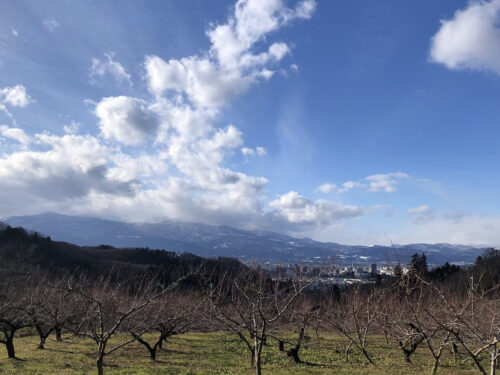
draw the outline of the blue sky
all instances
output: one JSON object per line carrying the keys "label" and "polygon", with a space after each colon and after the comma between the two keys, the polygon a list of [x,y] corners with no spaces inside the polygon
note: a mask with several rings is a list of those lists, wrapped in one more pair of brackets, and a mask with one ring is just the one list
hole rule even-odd
{"label": "blue sky", "polygon": [[500,1],[328,1],[324,0],[142,1],[13,1],[0,3],[0,189],[0,217],[51,211],[135,221],[177,220],[232,225],[242,228],[270,230],[323,240],[359,244],[388,244],[387,236],[396,243],[429,242],[500,245],[500,126]]}

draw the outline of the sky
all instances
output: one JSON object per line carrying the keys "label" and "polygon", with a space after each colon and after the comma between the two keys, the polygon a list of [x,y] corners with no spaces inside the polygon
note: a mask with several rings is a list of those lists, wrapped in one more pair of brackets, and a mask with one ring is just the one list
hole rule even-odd
{"label": "sky", "polygon": [[186,221],[272,231],[344,244],[447,243],[500,246],[500,0],[343,1],[319,0],[220,0],[28,1],[0,1],[0,217],[48,212],[101,217],[132,222]]}

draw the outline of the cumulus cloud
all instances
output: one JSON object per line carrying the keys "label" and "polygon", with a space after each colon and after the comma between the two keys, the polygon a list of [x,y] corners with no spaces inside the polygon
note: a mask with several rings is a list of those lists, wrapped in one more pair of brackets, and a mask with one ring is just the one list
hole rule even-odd
{"label": "cumulus cloud", "polygon": [[[48,149],[44,151],[27,151],[15,152],[0,160],[0,190],[3,196],[13,197],[22,195],[33,199],[55,201],[84,196],[91,190],[116,194],[131,193],[133,186],[133,181],[118,181],[108,177],[108,167],[113,151],[104,146],[96,139],[90,136],[84,136],[66,135],[61,137],[47,134],[37,134],[34,141],[40,146]],[[4,202],[3,206],[10,206],[13,202]]]}
{"label": "cumulus cloud", "polygon": [[30,138],[22,129],[18,128],[13,128],[9,127],[6,125],[1,125],[0,128],[0,135],[6,138],[12,139],[16,141],[22,145],[23,146],[27,146],[30,142]]}
{"label": "cumulus cloud", "polygon": [[471,1],[465,9],[457,10],[451,19],[441,21],[441,27],[432,39],[430,53],[430,61],[443,64],[450,69],[466,69],[490,71],[500,75],[500,34],[500,0],[490,1]]}
{"label": "cumulus cloud", "polygon": [[146,138],[154,135],[158,125],[158,119],[154,113],[148,109],[147,103],[144,100],[123,96],[111,97],[103,98],[96,106],[95,113],[98,117],[101,131],[103,137],[109,139],[113,139],[127,145],[137,145],[145,141]]}
{"label": "cumulus cloud", "polygon": [[382,174],[377,174],[366,177],[366,179],[368,182],[368,190],[372,192],[385,192],[390,193],[396,191],[400,180],[405,179],[409,177],[407,174],[399,172],[392,173]]}
{"label": "cumulus cloud", "polygon": [[265,35],[281,27],[295,19],[302,18],[307,19],[311,17],[315,9],[316,3],[312,0],[307,0],[299,2],[296,7],[292,9],[285,6],[281,0],[262,1],[258,0],[239,0],[235,6],[234,13],[226,23],[217,25],[206,32],[212,43],[211,54],[216,57],[221,66],[226,69],[233,70],[249,59],[255,61],[255,65],[264,63],[272,59],[280,60],[288,51],[288,46],[282,42],[272,45],[269,50],[258,55],[253,54],[250,50],[254,44],[263,39]]}
{"label": "cumulus cloud", "polygon": [[230,71],[226,72],[222,71],[211,61],[205,58],[194,57],[184,58],[180,60],[171,60],[167,62],[157,56],[147,56],[145,64],[150,91],[155,95],[159,96],[168,91],[174,91],[178,93],[184,93],[194,105],[201,107],[219,107],[223,105],[231,98],[247,90],[250,85],[257,77],[256,73],[249,75],[243,77],[239,71]]}
{"label": "cumulus cloud", "polygon": [[20,85],[17,85],[12,87],[6,87],[0,90],[0,103],[3,103],[5,105],[9,105],[15,107],[25,107],[29,104],[33,102],[32,98],[28,95],[24,86]]}
{"label": "cumulus cloud", "polygon": [[132,85],[131,76],[120,62],[114,60],[115,52],[109,52],[104,54],[106,60],[102,60],[97,58],[92,58],[92,65],[90,69],[90,74],[91,82],[96,82],[95,78],[102,78],[109,74],[114,78],[116,82],[120,84],[125,83],[131,87]]}
{"label": "cumulus cloud", "polygon": [[46,18],[45,20],[44,18],[43,24],[50,32],[54,32],[59,26],[59,23],[54,19]]}
{"label": "cumulus cloud", "polygon": [[317,6],[315,1],[313,0],[306,0],[299,3],[299,4],[295,10],[294,14],[291,16],[294,18],[299,18],[310,19],[315,11]]}
{"label": "cumulus cloud", "polygon": [[337,192],[338,190],[338,186],[332,183],[325,183],[319,186],[318,186],[317,190],[321,192],[327,194],[325,193]]}
{"label": "cumulus cloud", "polygon": [[[211,47],[197,55],[167,60],[155,55],[146,56],[144,60],[145,80],[150,96],[143,98],[124,96],[106,97],[97,102],[85,101],[93,106],[100,130],[97,136],[81,135],[76,123],[65,126],[63,136],[45,133],[32,135],[29,148],[0,157],[0,195],[27,202],[21,207],[10,202],[0,202],[0,212],[5,215],[48,210],[116,217],[127,220],[156,220],[168,218],[216,224],[228,224],[240,227],[264,227],[269,223],[280,230],[332,223],[341,218],[354,217],[363,213],[360,208],[323,200],[311,201],[304,197],[281,197],[269,206],[265,189],[269,181],[264,177],[247,175],[227,166],[227,159],[236,153],[264,156],[266,152],[265,147],[245,148],[241,131],[235,125],[217,125],[221,112],[230,101],[257,83],[272,78],[283,60],[290,54],[291,46],[283,41],[267,42],[266,36],[295,20],[310,18],[315,10],[315,0],[303,0],[289,8],[280,0],[238,0],[225,22],[212,24],[207,31]],[[130,83],[130,75],[111,53],[92,61],[91,80],[109,75],[118,82]],[[53,32],[58,26],[56,21],[46,19],[45,26]],[[9,97],[9,102],[21,106],[29,103]],[[8,128],[8,134],[19,137]],[[123,146],[145,146],[131,149]],[[286,203],[293,198],[295,204]]]}
{"label": "cumulus cloud", "polygon": [[298,18],[310,18],[315,8],[315,2],[311,0],[306,0],[299,3],[295,9],[287,8],[281,0],[272,0],[264,2],[260,0],[240,0],[235,5],[234,12],[225,23],[212,26],[206,33],[212,44],[207,54],[199,56],[193,56],[165,61],[157,56],[149,56],[146,60],[145,65],[149,89],[154,95],[159,96],[170,91],[186,94],[188,99],[197,107],[220,107],[233,97],[245,91],[260,78],[268,79],[274,74],[272,70],[262,67],[266,64],[280,61],[289,52],[290,48],[285,42],[276,42],[270,45],[266,51],[254,54],[253,48],[256,43],[263,40],[267,34]]}
{"label": "cumulus cloud", "polygon": [[360,207],[343,204],[325,200],[319,200],[313,201],[301,195],[294,191],[291,191],[286,194],[282,195],[277,199],[269,203],[269,206],[276,210],[273,214],[284,218],[289,222],[293,224],[320,225],[329,225],[335,222],[343,219],[356,217],[362,215],[364,211]]}

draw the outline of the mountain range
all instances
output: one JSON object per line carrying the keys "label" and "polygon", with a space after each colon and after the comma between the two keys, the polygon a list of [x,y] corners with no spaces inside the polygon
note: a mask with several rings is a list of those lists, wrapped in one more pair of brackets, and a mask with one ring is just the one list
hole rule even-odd
{"label": "mountain range", "polygon": [[68,242],[83,246],[107,245],[126,248],[151,248],[179,252],[187,252],[206,257],[234,257],[246,263],[268,261],[276,263],[297,263],[302,262],[321,263],[334,259],[336,264],[385,263],[389,261],[393,263],[400,261],[405,264],[415,252],[425,253],[429,264],[439,265],[448,262],[458,264],[472,263],[485,249],[476,247],[443,243],[437,244],[417,244],[386,246],[368,246],[346,245],[330,242],[320,242],[305,238],[298,238],[271,232],[242,230],[230,227],[172,221],[166,221],[159,223],[128,223],[92,217],[71,216],[54,213],[45,213],[37,215],[8,217],[4,221],[14,227],[21,226],[25,228],[51,237],[55,240]]}

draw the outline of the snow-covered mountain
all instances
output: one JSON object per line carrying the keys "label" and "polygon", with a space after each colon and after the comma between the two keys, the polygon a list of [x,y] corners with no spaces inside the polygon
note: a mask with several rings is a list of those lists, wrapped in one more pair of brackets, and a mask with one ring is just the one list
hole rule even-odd
{"label": "snow-covered mountain", "polygon": [[419,244],[387,246],[357,246],[320,242],[305,238],[296,238],[276,233],[260,231],[245,231],[226,226],[217,226],[169,221],[158,223],[127,223],[91,217],[70,216],[51,213],[38,214],[40,215],[11,217],[3,220],[13,226],[20,226],[50,236],[55,240],[64,241],[84,246],[93,246],[103,244],[119,247],[146,247],[181,252],[189,252],[206,257],[221,256],[234,257],[245,261],[266,259],[276,262],[290,262],[313,261],[320,262],[332,256],[337,264],[364,263],[381,263],[389,261],[395,263],[398,257],[401,262],[407,262],[412,254],[425,252],[430,264],[457,263],[472,263],[484,249],[461,245],[441,244]]}

